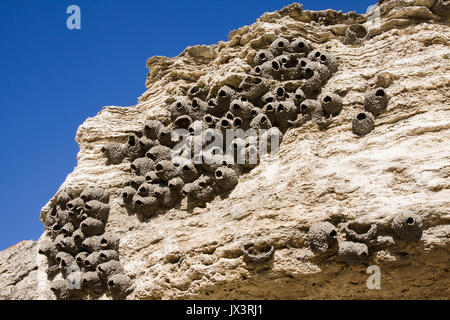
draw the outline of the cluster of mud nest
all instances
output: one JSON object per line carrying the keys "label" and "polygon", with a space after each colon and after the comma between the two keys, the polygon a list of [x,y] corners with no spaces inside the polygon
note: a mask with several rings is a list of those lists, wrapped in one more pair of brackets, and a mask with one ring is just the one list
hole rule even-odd
{"label": "cluster of mud nest", "polygon": [[44,225],[49,238],[40,244],[39,253],[47,257],[48,265],[47,274],[49,279],[52,280],[51,289],[58,299],[80,299],[84,297],[98,297],[106,293],[115,298],[123,298],[134,288],[130,279],[125,273],[119,260],[118,250],[120,238],[112,232],[105,232],[105,228],[109,215],[109,194],[102,188],[88,188],[79,192],[70,192],[62,191],[56,196],[51,210],[45,218]]}
{"label": "cluster of mud nest", "polygon": [[[196,206],[212,201],[217,195],[231,191],[238,183],[238,176],[253,169],[264,155],[275,152],[274,145],[280,143],[286,130],[291,127],[300,126],[309,121],[314,121],[324,127],[342,112],[342,98],[334,92],[322,92],[322,88],[338,68],[336,58],[326,51],[315,49],[304,39],[300,38],[289,41],[284,38],[278,38],[266,49],[258,51],[254,57],[251,71],[243,79],[239,86],[235,88],[226,85],[217,89],[195,86],[188,89],[185,96],[176,97],[168,107],[171,113],[171,124],[165,125],[156,119],[148,121],[141,132],[132,133],[125,144],[115,143],[105,145],[102,149],[108,164],[120,164],[126,159],[131,162],[130,169],[136,175],[124,187],[122,195],[124,204],[130,214],[136,214],[145,219],[155,215],[158,211],[173,208],[185,197]],[[361,136],[368,133],[375,127],[373,117],[386,110],[388,99],[384,90],[380,88],[369,92],[366,97],[365,110],[353,118],[353,132]],[[304,80],[297,89],[285,84],[292,80]],[[226,136],[231,131],[231,138]]]}
{"label": "cluster of mud nest", "polygon": [[[320,222],[311,226],[308,233],[308,240],[312,251],[318,254],[336,254],[340,260],[351,266],[359,265],[367,261],[370,257],[371,249],[376,250],[382,243],[379,239],[390,238],[396,242],[413,242],[421,240],[423,228],[422,219],[418,216],[412,213],[405,212],[395,215],[392,219],[390,225],[381,229],[376,224],[372,224],[356,221],[351,221],[344,223],[338,228],[330,222]],[[338,237],[341,232],[343,237]]]}
{"label": "cluster of mud nest", "polygon": [[[339,115],[342,109],[342,99],[335,93],[321,93],[321,89],[338,67],[336,59],[326,51],[314,50],[305,39],[288,40],[279,37],[267,49],[257,52],[254,58],[252,70],[243,79],[238,87],[224,86],[216,89],[194,86],[187,90],[186,95],[178,97],[168,106],[172,122],[167,126],[156,120],[148,121],[141,132],[132,133],[125,144],[111,143],[102,148],[109,164],[117,164],[127,159],[131,162],[130,169],[136,175],[124,187],[122,194],[124,205],[130,214],[136,214],[145,219],[155,215],[158,210],[166,210],[175,206],[185,197],[195,205],[201,205],[214,199],[217,195],[227,193],[238,184],[238,176],[254,168],[265,154],[273,152],[273,146],[280,143],[287,129],[309,121],[323,121]],[[302,86],[295,89],[284,85],[288,80],[304,80]],[[228,129],[233,130],[231,139],[226,138]]]}

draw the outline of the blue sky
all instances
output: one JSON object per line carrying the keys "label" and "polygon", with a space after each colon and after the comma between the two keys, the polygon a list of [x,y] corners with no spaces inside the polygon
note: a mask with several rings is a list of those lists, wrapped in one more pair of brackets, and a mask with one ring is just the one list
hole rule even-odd
{"label": "blue sky", "polygon": [[[154,55],[175,56],[182,52],[186,46],[201,44],[213,44],[221,40],[226,41],[229,31],[252,23],[264,12],[278,10],[294,1],[277,0],[229,0],[225,1],[203,0],[180,1],[176,0],[88,0],[1,0],[0,5],[0,126],[2,154],[0,158],[0,251],[22,240],[38,239],[43,230],[39,217],[40,209],[53,195],[76,165],[77,146],[74,139],[77,128],[88,117],[95,116],[104,105],[130,106],[135,104],[138,96],[145,91],[144,83],[147,72],[145,65],[147,58]],[[301,0],[306,10],[332,9],[362,13],[376,0],[339,1]],[[66,26],[67,6],[75,4],[81,8],[81,30],[68,30]]]}

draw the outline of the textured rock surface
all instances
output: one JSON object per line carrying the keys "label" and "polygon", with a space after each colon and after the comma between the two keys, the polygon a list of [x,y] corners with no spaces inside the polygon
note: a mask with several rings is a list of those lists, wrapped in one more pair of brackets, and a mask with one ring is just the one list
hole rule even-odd
{"label": "textured rock surface", "polygon": [[38,298],[36,288],[38,284],[38,266],[36,261],[37,257],[37,242],[33,241],[22,241],[16,245],[1,252],[0,253],[0,299],[34,299]]}
{"label": "textured rock surface", "polygon": [[[191,46],[176,58],[154,57],[148,60],[147,90],[133,108],[105,107],[96,117],[87,119],[78,129],[76,140],[80,147],[77,166],[60,189],[77,190],[90,186],[101,186],[111,193],[110,216],[106,229],[122,236],[119,251],[121,263],[137,287],[128,299],[253,298],[297,299],[322,298],[448,298],[450,294],[449,262],[450,230],[450,34],[448,22],[432,13],[433,0],[395,0],[385,2],[380,6],[381,18],[378,24],[369,21],[370,39],[359,45],[344,44],[347,25],[366,22],[368,15],[344,14],[330,10],[319,12],[304,11],[296,4],[262,16],[256,23],[231,32],[228,41],[211,46]],[[281,146],[279,161],[266,159],[250,173],[240,177],[238,186],[226,197],[218,197],[204,208],[191,208],[184,202],[178,207],[143,222],[128,215],[120,197],[123,184],[132,177],[128,162],[106,166],[101,147],[110,142],[124,143],[130,133],[140,131],[148,118],[169,122],[168,104],[195,84],[218,88],[225,84],[236,87],[248,71],[255,52],[271,43],[278,35],[290,39],[300,36],[335,55],[341,65],[323,90],[338,93],[343,99],[343,110],[324,131],[312,122],[287,131]],[[311,251],[307,236],[310,225],[327,220],[338,228],[338,242],[346,241],[345,224],[353,219],[368,225],[377,224],[378,237],[369,243],[369,255],[362,265],[349,267],[333,252],[318,254]],[[14,248],[1,253],[0,298],[54,298],[44,277],[40,277],[39,286],[31,285],[46,268],[46,262],[42,255],[23,255]],[[384,87],[390,99],[387,111],[375,119],[375,128],[368,136],[358,137],[352,133],[351,118],[364,107],[364,93],[375,87]],[[394,214],[409,211],[421,217],[424,229],[421,241],[409,243],[397,242],[388,232]],[[260,266],[245,263],[242,250],[243,245],[260,240],[268,241],[274,248],[273,257]],[[381,269],[381,290],[367,290],[368,265],[378,265]],[[35,251],[35,244],[26,242],[19,245]],[[41,218],[46,214],[54,198],[42,209]]]}

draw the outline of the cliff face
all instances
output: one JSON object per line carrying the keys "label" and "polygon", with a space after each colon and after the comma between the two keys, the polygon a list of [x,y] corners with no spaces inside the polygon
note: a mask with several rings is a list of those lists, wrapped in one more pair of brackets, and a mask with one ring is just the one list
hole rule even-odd
{"label": "cliff face", "polygon": [[0,299],[38,299],[38,292],[36,289],[38,285],[37,241],[22,241],[16,245],[1,252],[0,253]]}
{"label": "cliff face", "polygon": [[[303,11],[300,5],[294,4],[276,12],[264,14],[255,24],[230,32],[229,41],[210,46],[189,47],[176,58],[153,57],[148,60],[147,90],[134,107],[104,107],[95,118],[88,118],[78,129],[76,140],[79,145],[78,165],[59,189],[78,192],[89,187],[100,187],[109,192],[109,218],[105,229],[120,236],[119,256],[125,272],[133,280],[134,288],[128,299],[160,299],[229,298],[233,299],[388,298],[448,298],[450,294],[449,264],[450,260],[450,92],[450,31],[445,10],[437,10],[435,0],[386,0],[379,8],[380,18],[373,20],[370,15],[344,14],[330,10],[319,12]],[[194,85],[210,88],[213,93],[225,84],[236,89],[251,69],[256,50],[266,48],[277,36],[291,40],[302,36],[315,48],[327,51],[336,57],[340,65],[321,91],[339,94],[343,101],[343,111],[323,127],[312,121],[287,129],[280,147],[279,160],[265,159],[250,172],[239,176],[239,182],[233,190],[200,207],[191,206],[184,200],[174,208],[145,220],[127,213],[121,195],[124,184],[133,177],[128,160],[116,165],[106,165],[102,147],[111,142],[125,143],[130,134],[140,132],[148,119],[157,119],[168,125],[171,121],[168,105]],[[1,266],[4,270],[23,269],[27,277],[9,278],[9,271],[0,272],[1,298],[53,299],[53,294],[46,276],[47,260],[42,254],[23,255],[24,263],[12,262],[19,253],[10,249],[2,253]],[[351,238],[348,222],[361,235],[376,225],[377,232],[367,243],[368,255],[360,264],[348,264],[333,249],[321,254],[313,249],[313,241],[308,234],[312,225],[325,221],[335,225],[339,246]],[[383,88],[390,98],[386,112],[376,117],[374,130],[364,137],[352,134],[352,118],[363,109],[365,93],[376,87]],[[399,241],[392,232],[394,217],[401,215],[420,219],[423,231],[420,241]],[[261,264],[248,263],[243,252],[245,245],[263,241],[273,248],[273,257]],[[367,267],[377,265],[381,272],[381,289],[367,289]],[[370,32],[359,41],[352,40],[347,29],[351,24],[365,24]],[[54,197],[41,211],[43,222],[56,202]],[[292,80],[285,85],[294,90],[300,84]],[[40,244],[50,237],[47,232],[39,239]],[[29,251],[36,250],[36,245],[26,242]]]}

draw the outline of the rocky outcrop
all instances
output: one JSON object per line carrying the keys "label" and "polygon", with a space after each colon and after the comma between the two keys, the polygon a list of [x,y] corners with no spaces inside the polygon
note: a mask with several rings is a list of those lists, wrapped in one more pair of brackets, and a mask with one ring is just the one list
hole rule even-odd
{"label": "rocky outcrop", "polygon": [[30,241],[23,241],[10,248],[0,252],[0,300],[11,299],[38,299],[38,294],[36,289],[38,285],[38,265],[36,261],[37,259],[37,242],[29,240]]}
{"label": "rocky outcrop", "polygon": [[[210,46],[189,47],[176,58],[153,57],[148,60],[147,90],[133,108],[105,107],[96,117],[87,119],[78,129],[76,140],[80,148],[77,166],[59,189],[75,194],[91,187],[99,187],[109,192],[109,215],[104,230],[120,237],[118,252],[125,274],[133,281],[133,289],[127,299],[191,299],[228,298],[239,299],[384,298],[389,299],[448,298],[450,285],[448,276],[450,220],[449,138],[450,122],[449,88],[450,84],[450,33],[444,10],[437,10],[434,0],[386,0],[370,14],[362,15],[327,10],[320,12],[305,11],[298,3],[264,15],[255,23],[230,32],[229,41]],[[145,219],[129,214],[121,196],[124,186],[134,175],[127,159],[107,164],[103,148],[110,143],[125,144],[130,135],[140,133],[148,120],[158,120],[170,126],[172,121],[169,107],[178,96],[187,96],[191,87],[206,88],[215,94],[225,85],[236,89],[252,70],[256,52],[267,48],[279,36],[292,41],[302,36],[315,49],[324,50],[337,58],[339,67],[321,91],[333,93],[342,101],[342,110],[326,121],[301,121],[285,131],[278,158],[266,157],[252,170],[239,176],[237,185],[230,191],[201,206],[192,206],[185,198],[176,206]],[[33,272],[41,272],[38,290],[19,290],[20,278],[0,280],[3,298],[55,298],[46,275],[48,265],[44,255],[35,254],[38,270],[25,272],[25,279],[33,279]],[[366,285],[368,266],[379,266],[381,273],[381,289],[369,289]],[[354,133],[362,113],[374,121],[369,130],[362,135]],[[59,200],[55,196],[42,210],[40,219],[44,222]],[[293,93],[305,80],[290,80],[283,84],[286,91]],[[3,253],[9,270],[23,267],[10,265],[11,249]],[[390,99],[384,105],[377,91],[380,87]],[[51,237],[47,231],[39,241],[40,245]],[[112,297],[107,293],[94,298],[106,299]]]}

